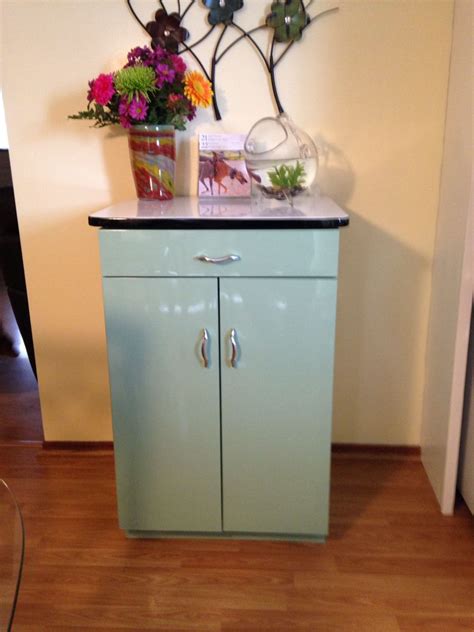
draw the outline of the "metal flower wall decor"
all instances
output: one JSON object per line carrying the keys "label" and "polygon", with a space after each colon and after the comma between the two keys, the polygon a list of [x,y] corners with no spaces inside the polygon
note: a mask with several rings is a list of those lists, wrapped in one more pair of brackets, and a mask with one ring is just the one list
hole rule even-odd
{"label": "metal flower wall decor", "polygon": [[[293,45],[301,39],[304,31],[322,17],[338,10],[338,6],[312,15],[309,10],[316,0],[273,0],[267,14],[259,24],[249,30],[242,28],[235,20],[236,15],[244,6],[244,0],[187,0],[186,7],[184,0],[158,0],[159,7],[152,20],[146,23],[139,18],[132,4],[132,0],[126,0],[131,13],[152,39],[152,48],[161,47],[170,52],[179,54],[188,53],[193,57],[213,86],[213,107],[216,119],[221,120],[218,102],[217,77],[217,66],[224,56],[236,45],[244,39],[251,44],[259,56],[270,79],[270,85],[277,110],[281,115],[284,111],[277,88],[276,75],[277,67]],[[207,10],[207,20],[209,27],[205,34],[194,42],[190,42],[191,35],[183,24],[188,13],[194,7]],[[207,68],[196,52],[197,47],[217,30],[217,35],[212,55]],[[270,34],[266,52],[255,38],[255,33],[265,30]],[[231,39],[225,46],[224,36]]]}

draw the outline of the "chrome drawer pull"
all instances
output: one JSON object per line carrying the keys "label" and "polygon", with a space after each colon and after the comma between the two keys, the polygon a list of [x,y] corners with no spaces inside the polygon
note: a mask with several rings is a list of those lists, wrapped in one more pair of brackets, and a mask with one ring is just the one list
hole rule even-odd
{"label": "chrome drawer pull", "polygon": [[235,254],[230,254],[225,256],[216,258],[205,255],[198,255],[194,257],[194,259],[205,263],[220,264],[224,264],[233,262],[240,261],[241,257]]}
{"label": "chrome drawer pull", "polygon": [[208,330],[204,328],[201,333],[201,343],[200,347],[201,357],[202,363],[204,368],[208,368],[209,366],[208,347],[210,338]]}
{"label": "chrome drawer pull", "polygon": [[231,345],[231,357],[229,363],[232,368],[237,368],[238,352],[237,333],[235,329],[230,330],[229,338]]}

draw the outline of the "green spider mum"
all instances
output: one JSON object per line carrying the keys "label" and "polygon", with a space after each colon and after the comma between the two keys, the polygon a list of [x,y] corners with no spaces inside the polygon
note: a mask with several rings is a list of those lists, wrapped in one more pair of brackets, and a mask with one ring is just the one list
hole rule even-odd
{"label": "green spider mum", "polygon": [[310,19],[301,0],[275,0],[271,6],[271,11],[266,20],[266,25],[275,30],[275,38],[277,42],[289,42],[301,40],[303,29],[309,24]]}
{"label": "green spider mum", "polygon": [[150,67],[137,65],[124,68],[116,73],[114,81],[115,89],[120,96],[126,97],[129,103],[135,98],[143,97],[149,102],[151,94],[157,90],[155,83],[156,77],[154,70]]}

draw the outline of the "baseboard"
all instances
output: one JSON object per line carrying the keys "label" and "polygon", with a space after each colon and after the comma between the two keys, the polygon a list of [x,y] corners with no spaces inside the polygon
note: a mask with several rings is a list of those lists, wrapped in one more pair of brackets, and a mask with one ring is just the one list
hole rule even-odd
{"label": "baseboard", "polygon": [[420,446],[399,445],[372,444],[336,443],[332,443],[332,455],[344,455],[380,458],[392,458],[421,459],[421,450]]}
{"label": "baseboard", "polygon": [[[419,446],[372,444],[338,443],[332,443],[332,453],[336,455],[360,455],[365,456],[372,455],[375,457],[383,456],[388,457],[403,457],[420,458],[421,450]],[[43,441],[43,449],[50,450],[113,450],[113,441]]]}
{"label": "baseboard", "polygon": [[84,451],[113,450],[113,441],[100,441],[96,442],[92,441],[43,441],[43,449],[48,450],[80,450]]}
{"label": "baseboard", "polygon": [[0,440],[0,448],[6,448],[17,447],[26,448],[24,447],[31,448],[35,448],[37,449],[42,447],[44,441],[36,440],[16,440]]}

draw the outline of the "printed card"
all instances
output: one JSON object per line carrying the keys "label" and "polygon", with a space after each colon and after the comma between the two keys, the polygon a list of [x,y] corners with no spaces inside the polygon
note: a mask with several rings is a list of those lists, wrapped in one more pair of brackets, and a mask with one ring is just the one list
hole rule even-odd
{"label": "printed card", "polygon": [[232,197],[239,198],[250,197],[251,193],[250,179],[246,170],[243,147],[244,147],[245,135],[241,134],[199,134],[199,165],[198,194],[200,198],[227,198]]}

